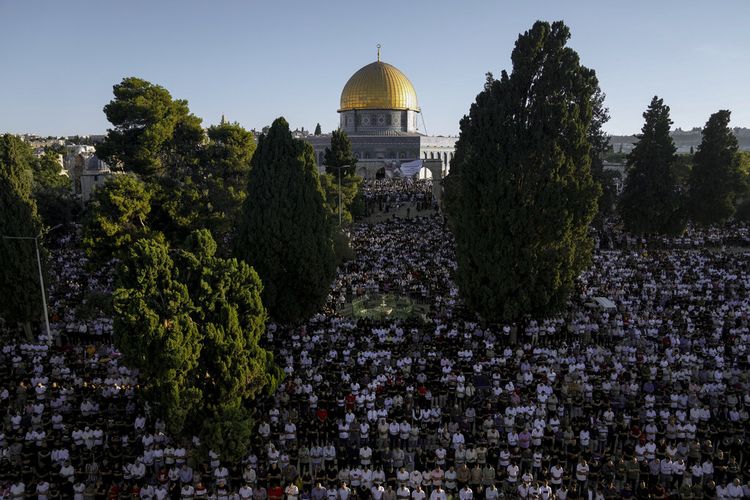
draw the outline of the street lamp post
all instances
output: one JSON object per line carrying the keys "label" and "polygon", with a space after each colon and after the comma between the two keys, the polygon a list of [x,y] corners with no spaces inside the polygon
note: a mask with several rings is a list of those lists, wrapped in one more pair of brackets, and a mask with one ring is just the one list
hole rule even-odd
{"label": "street lamp post", "polygon": [[338,166],[340,167],[337,167],[338,175],[338,194],[339,216],[339,227],[343,226],[342,225],[342,212],[341,191],[341,170],[342,166]]}
{"label": "street lamp post", "polygon": [[[49,322],[47,304],[40,255],[38,244],[38,239],[42,235],[31,237],[26,237],[2,236],[3,239],[12,240],[33,240],[35,244],[35,249],[39,275],[44,317],[48,344],[51,344],[52,339]],[[48,230],[48,232],[61,227],[61,225],[58,225]]]}

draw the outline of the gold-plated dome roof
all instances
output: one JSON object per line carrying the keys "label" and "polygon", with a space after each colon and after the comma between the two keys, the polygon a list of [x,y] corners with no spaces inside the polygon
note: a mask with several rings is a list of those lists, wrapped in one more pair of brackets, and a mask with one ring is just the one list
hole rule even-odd
{"label": "gold-plated dome roof", "polygon": [[361,68],[348,80],[341,94],[339,112],[355,109],[411,110],[420,111],[415,90],[408,78],[399,70],[393,66],[379,60]]}

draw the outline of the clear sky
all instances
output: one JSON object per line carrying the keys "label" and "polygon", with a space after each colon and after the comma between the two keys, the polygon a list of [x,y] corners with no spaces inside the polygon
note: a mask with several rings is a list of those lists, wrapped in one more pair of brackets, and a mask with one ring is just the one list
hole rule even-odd
{"label": "clear sky", "polygon": [[643,111],[655,93],[671,106],[675,127],[702,126],[714,110],[732,109],[732,126],[750,126],[750,28],[750,0],[507,0],[370,0],[245,1],[197,0],[102,0],[80,1],[0,0],[0,132],[59,135],[104,133],[108,125],[101,108],[112,98],[111,87],[125,76],[137,76],[166,87],[174,97],[188,99],[191,110],[209,125],[218,122],[222,114],[248,128],[260,128],[283,114],[293,127],[313,129],[318,121],[326,132],[336,127],[340,91],[353,72],[376,59],[376,44],[382,44],[382,59],[401,69],[415,86],[429,134],[457,135],[459,122],[482,87],[485,73],[509,69],[510,54],[518,34],[528,29],[536,19],[564,20],[573,31],[569,45],[578,51],[584,65],[596,69],[612,118],[605,128],[612,133],[630,133],[640,130]]}

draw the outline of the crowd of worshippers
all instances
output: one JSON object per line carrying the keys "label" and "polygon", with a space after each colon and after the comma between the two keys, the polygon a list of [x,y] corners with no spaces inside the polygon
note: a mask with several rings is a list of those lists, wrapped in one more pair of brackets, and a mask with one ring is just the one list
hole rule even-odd
{"label": "crowd of worshippers", "polygon": [[362,186],[367,213],[382,212],[388,213],[397,212],[401,207],[414,208],[417,214],[418,212],[437,208],[437,203],[433,196],[432,179],[394,178],[388,179],[364,180]]}
{"label": "crowd of worshippers", "polygon": [[[266,342],[287,375],[273,397],[256,401],[257,430],[243,460],[229,462],[218,449],[202,456],[197,438],[177,439],[166,434],[164,422],[151,416],[139,397],[139,375],[125,365],[112,345],[111,322],[93,305],[81,306],[91,295],[112,292],[112,271],[91,274],[71,232],[61,237],[51,253],[61,278],[49,286],[54,342],[8,342],[0,349],[0,408],[4,409],[0,439],[0,498],[158,498],[388,500],[529,498],[533,499],[696,498],[750,498],[750,466],[747,431],[750,417],[750,318],[750,264],[743,248],[703,248],[671,239],[659,243],[660,249],[632,247],[619,234],[597,235],[615,243],[612,248],[597,248],[592,267],[581,276],[570,305],[559,315],[504,325],[481,325],[462,306],[452,277],[455,267],[452,240],[440,215],[359,225],[351,231],[357,259],[340,268],[326,309],[298,329],[269,324]],[[336,303],[385,293],[404,294],[431,306],[429,317],[402,321],[355,320],[334,314]],[[615,307],[594,301],[607,296]],[[709,238],[693,231],[690,238]]]}

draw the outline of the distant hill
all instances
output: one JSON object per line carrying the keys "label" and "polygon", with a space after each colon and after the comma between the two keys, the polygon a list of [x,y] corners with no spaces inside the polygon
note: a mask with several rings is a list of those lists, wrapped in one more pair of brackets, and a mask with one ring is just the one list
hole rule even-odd
{"label": "distant hill", "polygon": [[[691,146],[695,151],[701,142],[701,128],[697,127],[687,131],[678,128],[670,133],[677,148],[677,152],[682,154],[689,153]],[[614,152],[621,152],[626,153],[630,151],[637,140],[636,135],[612,135],[610,138],[610,144],[613,148]],[[750,129],[746,128],[734,128],[734,133],[738,140],[740,150],[745,151],[750,151]]]}

